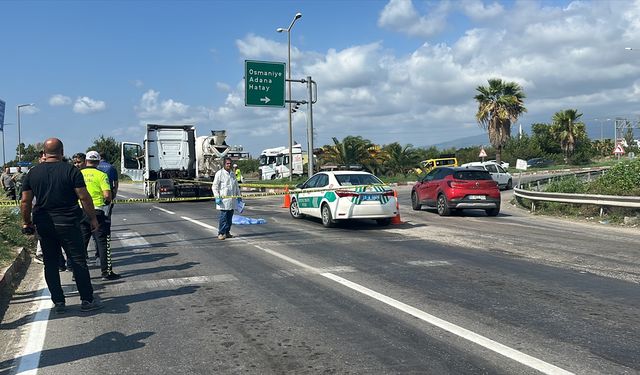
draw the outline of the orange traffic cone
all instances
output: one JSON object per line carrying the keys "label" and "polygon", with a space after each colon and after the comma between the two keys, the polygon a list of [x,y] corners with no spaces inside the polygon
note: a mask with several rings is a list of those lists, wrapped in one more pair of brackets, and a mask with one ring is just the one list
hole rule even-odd
{"label": "orange traffic cone", "polygon": [[281,207],[284,208],[289,208],[290,206],[290,198],[288,186],[285,187],[285,192],[283,204]]}
{"label": "orange traffic cone", "polygon": [[399,203],[398,199],[397,192],[398,191],[394,190],[394,198],[396,201],[396,208],[397,212],[396,216],[391,219],[391,224],[398,225],[398,224],[402,224],[405,223],[401,220],[400,213]]}

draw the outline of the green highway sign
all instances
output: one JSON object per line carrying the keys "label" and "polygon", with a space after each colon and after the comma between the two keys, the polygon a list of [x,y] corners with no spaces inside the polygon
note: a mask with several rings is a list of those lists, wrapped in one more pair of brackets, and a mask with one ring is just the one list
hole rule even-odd
{"label": "green highway sign", "polygon": [[285,72],[285,63],[259,61],[245,60],[245,106],[272,107],[285,107],[285,83],[286,79]]}

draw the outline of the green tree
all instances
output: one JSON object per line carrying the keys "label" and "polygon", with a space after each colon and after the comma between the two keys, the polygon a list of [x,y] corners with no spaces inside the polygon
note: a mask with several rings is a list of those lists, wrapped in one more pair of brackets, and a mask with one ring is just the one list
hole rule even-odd
{"label": "green tree", "polygon": [[93,150],[98,152],[102,155],[104,153],[107,162],[111,163],[120,173],[120,143],[116,141],[114,137],[105,137],[104,135],[100,135],[99,137],[93,140],[93,144],[87,148],[86,152]]}
{"label": "green tree", "polygon": [[511,135],[511,126],[526,110],[523,100],[526,97],[519,84],[512,82],[504,82],[498,78],[488,79],[489,87],[479,86],[475,89],[480,93],[474,97],[478,104],[478,111],[476,114],[476,118],[480,126],[488,132],[488,137],[491,144],[496,150],[496,160],[500,163],[502,150]]}
{"label": "green tree", "polygon": [[335,144],[323,146],[322,160],[322,164],[350,165],[359,164],[365,168],[376,173],[378,167],[378,163],[372,155],[370,149],[374,149],[375,145],[370,141],[359,136],[347,136],[341,142],[335,137],[331,138]]}
{"label": "green tree", "polygon": [[562,150],[553,133],[552,132],[552,126],[548,124],[542,123],[536,123],[532,125],[532,141],[536,142],[540,148],[541,154],[535,155],[531,157],[535,157],[544,155],[548,155],[561,154]]}
{"label": "green tree", "polygon": [[402,146],[397,142],[395,142],[384,146],[383,145],[382,150],[384,157],[383,163],[386,169],[393,174],[400,173],[405,175],[412,171],[419,161],[418,154],[411,144]]}
{"label": "green tree", "polygon": [[535,136],[529,136],[524,133],[521,137],[511,138],[504,147],[504,159],[509,162],[511,166],[515,166],[517,159],[521,159],[526,160],[537,157],[544,154]]}
{"label": "green tree", "polygon": [[568,162],[575,149],[579,139],[586,139],[586,128],[584,123],[580,121],[582,114],[575,109],[567,109],[565,110],[556,112],[553,117],[551,129],[551,132],[559,143],[564,155],[565,163]]}
{"label": "green tree", "polygon": [[21,144],[22,148],[21,152],[22,158],[21,156],[22,161],[28,162],[32,162],[33,164],[37,164],[39,160],[40,154],[44,147],[42,142],[38,142],[32,145],[31,144],[26,146],[26,148],[24,144]]}

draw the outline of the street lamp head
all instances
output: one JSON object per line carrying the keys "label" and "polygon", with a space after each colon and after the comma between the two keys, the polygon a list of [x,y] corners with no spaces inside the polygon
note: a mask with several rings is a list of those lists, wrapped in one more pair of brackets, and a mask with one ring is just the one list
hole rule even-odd
{"label": "street lamp head", "polygon": [[283,32],[287,30],[283,28],[277,28],[276,31],[280,33],[281,33]]}
{"label": "street lamp head", "polygon": [[294,19],[296,20],[302,17],[302,15],[299,11],[298,14],[297,12]]}

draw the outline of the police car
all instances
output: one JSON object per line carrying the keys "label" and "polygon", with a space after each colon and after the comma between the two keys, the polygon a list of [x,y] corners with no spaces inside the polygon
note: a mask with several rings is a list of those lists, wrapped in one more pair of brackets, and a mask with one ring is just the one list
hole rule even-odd
{"label": "police car", "polygon": [[397,215],[397,198],[392,189],[371,173],[360,171],[328,171],[317,173],[291,191],[290,213],[292,217],[298,219],[308,216],[320,218],[324,227],[333,227],[337,221],[356,219],[372,219],[382,226],[390,225],[391,219]]}

